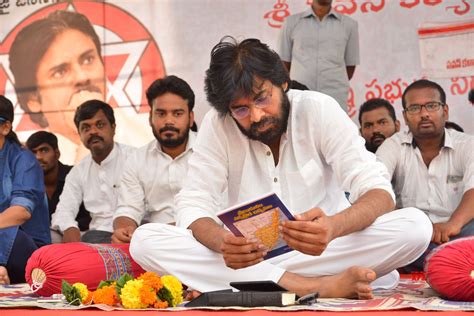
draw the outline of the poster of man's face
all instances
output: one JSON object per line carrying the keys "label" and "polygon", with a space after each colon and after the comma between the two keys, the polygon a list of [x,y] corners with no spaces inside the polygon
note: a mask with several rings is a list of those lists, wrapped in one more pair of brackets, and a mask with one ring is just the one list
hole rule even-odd
{"label": "poster of man's face", "polygon": [[33,121],[43,127],[47,127],[53,131],[57,131],[78,144],[77,132],[73,120],[75,109],[84,102],[91,99],[105,100],[105,77],[104,64],[101,56],[99,39],[87,17],[77,12],[63,11],[54,11],[45,18],[36,21],[28,25],[20,31],[12,44],[9,57],[11,70],[15,78],[15,88],[21,106],[25,112],[30,113]]}
{"label": "poster of man's face", "polygon": [[[145,94],[148,84],[165,75],[164,66],[158,47],[153,37],[134,16],[113,5],[91,1],[71,1],[67,3],[57,3],[40,9],[20,21],[7,38],[6,42],[10,42],[8,58],[12,84],[17,100],[17,111],[22,113],[16,127],[21,138],[26,138],[35,130],[47,130],[56,134],[66,151],[62,157],[71,162],[76,162],[88,152],[81,143],[77,128],[74,123],[74,116],[76,108],[85,101],[96,99],[109,103],[114,109],[118,126],[117,133],[119,141],[136,145],[145,144],[152,136],[146,125],[148,110]],[[129,35],[130,26],[134,28],[135,38]]]}

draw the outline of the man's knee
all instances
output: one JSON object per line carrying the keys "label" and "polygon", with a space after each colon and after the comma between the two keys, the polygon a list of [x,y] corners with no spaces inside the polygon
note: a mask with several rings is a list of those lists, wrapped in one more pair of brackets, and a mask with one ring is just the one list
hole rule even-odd
{"label": "man's knee", "polygon": [[430,241],[432,236],[433,227],[431,222],[426,214],[420,210],[416,208],[412,207],[402,209],[398,211],[401,212],[404,219],[404,229],[400,231],[400,242],[401,242],[407,245],[411,245],[426,248]]}
{"label": "man's knee", "polygon": [[161,240],[166,238],[166,228],[170,225],[165,224],[153,223],[149,223],[138,227],[134,232],[131,239],[130,244],[129,250],[132,257],[137,261],[153,251],[155,254],[159,248],[162,243]]}

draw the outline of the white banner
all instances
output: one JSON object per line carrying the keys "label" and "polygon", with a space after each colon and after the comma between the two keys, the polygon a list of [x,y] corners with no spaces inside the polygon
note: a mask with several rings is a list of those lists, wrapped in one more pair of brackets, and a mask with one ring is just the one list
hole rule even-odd
{"label": "white banner", "polygon": [[[224,35],[231,35],[239,39],[251,37],[258,38],[275,48],[281,25],[288,15],[300,12],[309,7],[308,0],[153,0],[78,1],[58,2],[49,0],[1,0],[0,8],[0,94],[4,94],[16,103],[15,129],[23,141],[36,130],[42,129],[51,130],[61,137],[62,160],[66,163],[73,163],[85,153],[74,130],[67,133],[66,119],[60,128],[52,115],[58,111],[47,110],[48,104],[43,104],[43,111],[48,119],[42,126],[33,120],[31,114],[20,103],[14,90],[15,79],[9,64],[9,52],[13,41],[20,30],[34,21],[42,18],[56,10],[69,10],[83,13],[92,22],[101,42],[101,51],[103,56],[106,87],[103,98],[115,107],[118,118],[116,140],[137,146],[143,145],[153,138],[148,122],[148,107],[146,103],[145,90],[154,79],[170,74],[178,75],[190,84],[196,95],[196,117],[198,125],[209,108],[204,93],[204,75],[209,63],[211,49]],[[405,86],[424,75],[420,58],[419,27],[427,21],[438,20],[453,23],[464,21],[473,16],[474,0],[359,0],[333,0],[335,11],[349,15],[359,22],[361,60],[350,83],[349,114],[357,122],[358,107],[366,100],[375,97],[382,97],[393,103],[401,120],[401,96]],[[427,78],[435,80],[445,89],[450,110],[450,120],[459,124],[469,133],[474,134],[474,108],[468,101],[468,90],[474,87],[474,73],[470,65],[462,75],[453,74],[446,78],[435,78],[433,73]],[[469,64],[474,50],[467,48],[459,58]],[[454,44],[448,41],[447,45],[456,46],[458,42]],[[26,61],[34,57],[26,55]]]}
{"label": "white banner", "polygon": [[418,31],[420,42],[420,50],[422,74],[427,77],[432,78],[447,78],[471,76],[474,72],[474,18],[469,20],[449,22],[432,22],[424,23]]}

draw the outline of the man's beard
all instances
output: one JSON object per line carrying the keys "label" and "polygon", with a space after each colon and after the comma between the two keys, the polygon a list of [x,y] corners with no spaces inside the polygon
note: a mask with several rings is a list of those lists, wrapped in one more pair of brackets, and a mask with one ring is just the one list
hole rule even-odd
{"label": "man's beard", "polygon": [[[245,130],[241,125],[236,122],[241,132],[245,135],[250,139],[259,141],[267,145],[269,145],[278,140],[281,136],[287,129],[290,107],[290,102],[286,94],[281,90],[282,97],[281,104],[281,113],[279,117],[263,117],[259,122],[255,122],[251,124],[249,130]],[[267,125],[273,125],[261,132],[259,130],[260,127],[266,126]]]}
{"label": "man's beard", "polygon": [[[171,148],[175,148],[183,144],[187,141],[189,135],[189,131],[190,129],[188,126],[182,135],[180,135],[180,130],[174,127],[170,126],[166,126],[162,128],[157,132],[155,128],[153,126],[152,129],[153,133],[155,137],[162,147]],[[175,138],[161,137],[161,133],[162,133],[166,131],[173,131],[177,133],[179,137]]]}
{"label": "man's beard", "polygon": [[[366,140],[366,145],[365,145],[367,150],[373,153],[375,153],[380,145],[382,145],[382,144],[386,139],[385,135],[384,135],[380,133],[375,133],[368,142]],[[383,138],[383,141],[379,143],[378,144],[374,142],[376,136]]]}

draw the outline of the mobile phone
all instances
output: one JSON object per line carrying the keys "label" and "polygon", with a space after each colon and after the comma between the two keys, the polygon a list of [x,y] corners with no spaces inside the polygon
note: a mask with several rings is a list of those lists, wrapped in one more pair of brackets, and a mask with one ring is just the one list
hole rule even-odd
{"label": "mobile phone", "polygon": [[240,291],[249,291],[272,292],[287,292],[287,289],[286,289],[274,282],[269,280],[265,280],[263,281],[254,281],[234,282],[230,282],[229,285],[234,288],[239,290]]}

